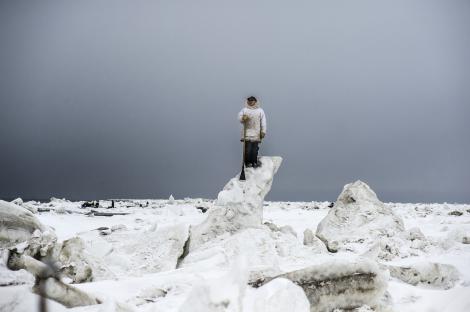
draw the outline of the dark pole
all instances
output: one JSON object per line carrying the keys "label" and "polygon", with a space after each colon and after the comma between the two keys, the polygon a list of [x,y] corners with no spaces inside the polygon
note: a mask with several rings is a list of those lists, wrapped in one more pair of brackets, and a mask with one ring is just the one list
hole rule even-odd
{"label": "dark pole", "polygon": [[246,180],[244,168],[245,168],[245,157],[246,141],[246,123],[247,122],[243,121],[243,155],[242,160],[243,158],[242,167],[241,173],[239,179],[240,181],[244,181]]}

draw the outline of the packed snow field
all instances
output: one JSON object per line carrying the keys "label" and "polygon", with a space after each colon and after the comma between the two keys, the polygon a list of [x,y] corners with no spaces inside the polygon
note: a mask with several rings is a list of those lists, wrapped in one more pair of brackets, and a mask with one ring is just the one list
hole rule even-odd
{"label": "packed snow field", "polygon": [[134,200],[127,199],[101,200],[98,207],[82,207],[85,201],[75,202],[54,198],[46,203],[17,200],[10,202],[0,201],[0,243],[2,259],[0,266],[0,311],[37,311],[40,291],[47,297],[48,311],[358,311],[447,311],[458,312],[470,311],[470,204],[383,203],[366,183],[359,181],[344,186],[333,206],[328,202],[264,202],[281,162],[280,157],[262,157],[262,168],[246,168],[247,180],[241,183],[236,176],[229,181],[215,200],[202,199]]}

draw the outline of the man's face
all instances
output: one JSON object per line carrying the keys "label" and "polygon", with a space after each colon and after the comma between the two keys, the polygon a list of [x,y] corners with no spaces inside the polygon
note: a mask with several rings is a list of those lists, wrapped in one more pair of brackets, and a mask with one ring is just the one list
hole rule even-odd
{"label": "man's face", "polygon": [[256,103],[256,101],[248,101],[248,105],[250,106],[254,106]]}

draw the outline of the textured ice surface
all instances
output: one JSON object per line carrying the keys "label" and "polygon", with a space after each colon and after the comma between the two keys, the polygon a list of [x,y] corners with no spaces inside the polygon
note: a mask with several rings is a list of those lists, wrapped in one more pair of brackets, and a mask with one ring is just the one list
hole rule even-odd
{"label": "textured ice surface", "polygon": [[405,266],[395,266],[391,265],[387,267],[389,269],[391,276],[415,286],[417,285],[434,287],[436,288],[449,289],[453,287],[459,278],[459,272],[454,266],[447,264],[443,264],[427,262],[420,262]]}
{"label": "textured ice surface", "polygon": [[310,312],[310,304],[302,288],[289,280],[284,278],[277,278],[256,289],[248,289],[247,293],[244,299],[244,311],[269,312],[283,312],[287,311],[294,312]]}
{"label": "textured ice surface", "polygon": [[100,280],[128,276],[141,276],[142,274],[153,273],[175,269],[179,258],[182,254],[184,249],[184,245],[188,237],[188,225],[182,224],[168,225],[162,226],[158,228],[151,227],[147,230],[142,230],[136,231],[124,229],[115,231],[108,235],[100,235],[96,232],[81,233],[80,237],[83,239],[88,261],[92,265],[94,280]]}
{"label": "textured ice surface", "polygon": [[363,249],[363,245],[371,245],[383,238],[393,237],[405,230],[403,220],[398,216],[388,207],[379,200],[376,195],[368,185],[361,181],[356,182],[345,185],[334,206],[329,212],[327,216],[318,224],[316,235],[325,242],[330,251],[336,251],[339,249],[355,249],[359,243]]}
{"label": "textured ice surface", "polygon": [[37,218],[33,213],[26,209],[13,203],[0,200],[0,248],[8,247],[27,240],[31,237],[32,233],[37,230],[44,231],[46,228]]}
{"label": "textured ice surface", "polygon": [[[330,260],[320,264],[312,265],[302,269],[276,276],[274,278],[282,277],[288,279],[303,288],[311,305],[311,311],[319,312],[330,311],[335,308],[344,309],[349,309],[358,308],[364,305],[377,306],[387,287],[388,275],[387,271],[382,271],[375,262],[362,258],[357,258],[354,260]],[[269,281],[273,278],[268,278],[264,281]]]}
{"label": "textured ice surface", "polygon": [[262,166],[257,168],[245,168],[246,180],[241,182],[238,175],[231,179],[219,194],[215,206],[208,211],[206,220],[200,224],[191,228],[189,247],[189,252],[203,244],[225,233],[232,234],[243,229],[254,227],[261,227],[263,219],[263,202],[264,198],[271,188],[274,176],[281,164],[283,158],[277,157],[261,157]]}
{"label": "textured ice surface", "polygon": [[[301,287],[290,281],[286,283],[277,278],[268,283],[266,278],[302,271],[303,276],[309,276],[309,269],[320,266],[326,276],[332,272],[342,273],[344,278],[350,278],[359,255],[364,253],[370,263],[379,262],[379,274],[387,274],[387,267],[416,268],[421,263],[439,264],[439,270],[419,268],[419,282],[390,276],[386,293],[378,303],[388,305],[393,310],[387,310],[366,304],[350,311],[397,311],[403,312],[432,311],[470,312],[470,269],[470,245],[465,243],[470,229],[470,205],[461,204],[399,203],[384,203],[403,223],[404,230],[393,236],[377,235],[363,241],[349,242],[339,246],[337,253],[327,252],[323,242],[317,245],[318,239],[310,233],[331,211],[327,202],[264,202],[262,223],[232,232],[226,231],[201,244],[187,255],[178,269],[174,269],[182,246],[186,242],[188,225],[196,226],[205,220],[210,210],[219,205],[216,199],[176,199],[169,205],[167,199],[115,200],[115,209],[95,208],[104,212],[125,212],[130,214],[110,217],[89,216],[90,208],[80,209],[81,203],[57,199],[47,203],[24,202],[23,206],[28,205],[39,211],[35,216],[47,227],[54,227],[58,244],[75,237],[82,238],[85,250],[80,254],[96,261],[92,265],[97,280],[72,286],[103,299],[103,304],[66,310],[85,312],[122,311],[180,311],[193,294],[203,289],[202,302],[208,291],[211,295],[205,303],[218,303],[223,312],[228,299],[242,307],[242,311],[274,311],[278,307],[283,311],[303,311],[306,298],[302,296]],[[0,311],[33,311],[37,309],[37,296],[31,293],[31,274],[18,271],[0,271],[0,278],[4,272],[9,284],[27,284],[0,287]],[[234,277],[238,275],[249,282],[265,278],[265,285],[258,288],[247,286],[243,289]],[[338,307],[351,302],[359,305],[358,298],[350,301],[340,300],[341,296],[336,296],[329,301]],[[65,311],[64,307],[49,300],[49,311]],[[457,280],[450,270],[446,270],[447,265],[455,267],[459,275]],[[244,258],[243,270],[237,270],[238,257]],[[351,228],[351,237],[362,233],[360,228]],[[103,208],[109,206],[109,201],[100,201]],[[462,215],[448,214],[458,210]],[[341,282],[334,287],[329,289],[340,289]],[[208,208],[205,214],[198,207]],[[335,263],[344,263],[336,268]],[[230,297],[231,292],[239,294]]]}

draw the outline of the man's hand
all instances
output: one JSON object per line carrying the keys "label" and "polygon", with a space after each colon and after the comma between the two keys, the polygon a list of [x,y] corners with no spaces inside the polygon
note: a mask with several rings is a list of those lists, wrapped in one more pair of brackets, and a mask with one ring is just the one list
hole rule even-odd
{"label": "man's hand", "polygon": [[245,115],[242,116],[242,121],[244,122],[248,120],[249,120],[249,116]]}
{"label": "man's hand", "polygon": [[260,137],[261,135],[261,139],[263,139],[265,137],[266,133],[261,132]]}

